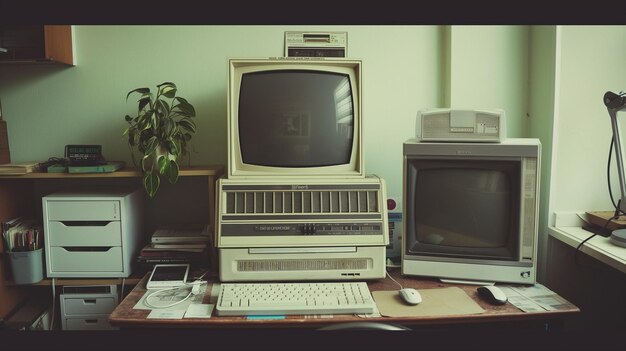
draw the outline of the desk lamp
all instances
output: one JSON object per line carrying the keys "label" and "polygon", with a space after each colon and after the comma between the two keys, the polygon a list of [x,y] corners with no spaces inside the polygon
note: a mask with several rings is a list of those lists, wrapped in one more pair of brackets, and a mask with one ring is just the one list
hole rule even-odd
{"label": "desk lamp", "polygon": [[[609,91],[605,93],[603,99],[611,119],[611,123],[616,156],[617,165],[621,194],[621,198],[618,204],[618,212],[626,213],[626,182],[624,172],[624,166],[619,130],[617,120],[617,112],[624,110],[626,110],[626,93],[622,92],[618,94]],[[611,233],[610,240],[612,244],[622,247],[626,247],[626,229],[616,229]]]}

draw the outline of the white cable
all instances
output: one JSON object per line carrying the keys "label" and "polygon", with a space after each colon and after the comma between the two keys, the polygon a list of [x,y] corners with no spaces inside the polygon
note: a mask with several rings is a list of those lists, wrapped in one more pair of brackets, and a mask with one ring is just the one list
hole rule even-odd
{"label": "white cable", "polygon": [[[197,278],[194,282],[185,284],[185,286],[179,287],[181,286],[175,287],[167,288],[156,290],[145,297],[144,302],[148,307],[158,309],[171,307],[186,301],[189,297],[198,293],[198,289],[196,287],[200,285],[207,283]],[[148,300],[159,293],[166,291],[177,290],[186,288],[191,287],[189,293],[181,300],[175,302],[171,304],[158,306],[151,304]]]}
{"label": "white cable", "polygon": [[124,298],[124,294],[123,294],[124,292],[125,278],[122,278],[121,288],[120,295],[120,301],[119,299],[120,303],[121,303],[121,302]]}
{"label": "white cable", "polygon": [[388,272],[389,271],[386,271],[386,275],[394,282],[401,287],[399,288],[402,289],[403,289],[403,286],[399,283],[392,277],[391,276]]}
{"label": "white cable", "polygon": [[55,290],[55,278],[52,278],[52,306],[51,315],[50,330],[52,331],[54,330],[55,312],[56,293]]}
{"label": "white cable", "polygon": [[192,291],[190,290],[186,297],[179,301],[166,305],[156,306],[151,304],[148,300],[155,295],[162,292],[172,290],[177,290],[182,288],[180,287],[173,287],[175,288],[170,288],[160,289],[155,291],[151,293],[145,298],[144,303],[149,307],[156,309],[172,307],[185,301],[192,295]]}

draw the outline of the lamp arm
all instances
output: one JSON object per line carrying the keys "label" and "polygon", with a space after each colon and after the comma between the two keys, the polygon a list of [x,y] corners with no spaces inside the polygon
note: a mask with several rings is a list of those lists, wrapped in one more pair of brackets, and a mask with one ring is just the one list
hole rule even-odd
{"label": "lamp arm", "polygon": [[617,112],[623,109],[626,109],[626,99],[623,93],[616,94],[609,91],[604,94],[603,101],[607,108],[611,120],[611,124],[614,144],[616,157],[618,174],[621,194],[621,199],[618,206],[620,210],[626,213],[626,181],[624,171],[624,161],[622,152],[621,141],[617,120]]}
{"label": "lamp arm", "polygon": [[621,143],[620,135],[617,122],[617,114],[615,110],[609,109],[608,110],[611,120],[611,122],[616,159],[619,182],[621,195],[621,200],[618,205],[619,210],[626,212],[626,181],[624,173],[624,164]]}

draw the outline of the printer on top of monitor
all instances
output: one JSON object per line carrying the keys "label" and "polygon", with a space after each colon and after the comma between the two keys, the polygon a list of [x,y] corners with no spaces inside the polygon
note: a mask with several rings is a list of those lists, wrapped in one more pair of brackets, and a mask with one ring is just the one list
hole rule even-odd
{"label": "printer on top of monitor", "polygon": [[423,142],[496,142],[494,143],[502,142],[506,136],[506,119],[503,109],[483,110],[441,108],[437,109],[419,110],[416,117],[416,137]]}

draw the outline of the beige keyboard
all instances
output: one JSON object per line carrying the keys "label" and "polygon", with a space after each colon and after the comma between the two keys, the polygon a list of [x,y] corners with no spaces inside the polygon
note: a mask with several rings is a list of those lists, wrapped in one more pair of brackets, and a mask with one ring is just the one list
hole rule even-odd
{"label": "beige keyboard", "polygon": [[222,283],[216,307],[217,315],[224,316],[270,315],[288,315],[327,314],[372,314],[376,309],[375,303],[365,282],[309,282],[305,283]]}

